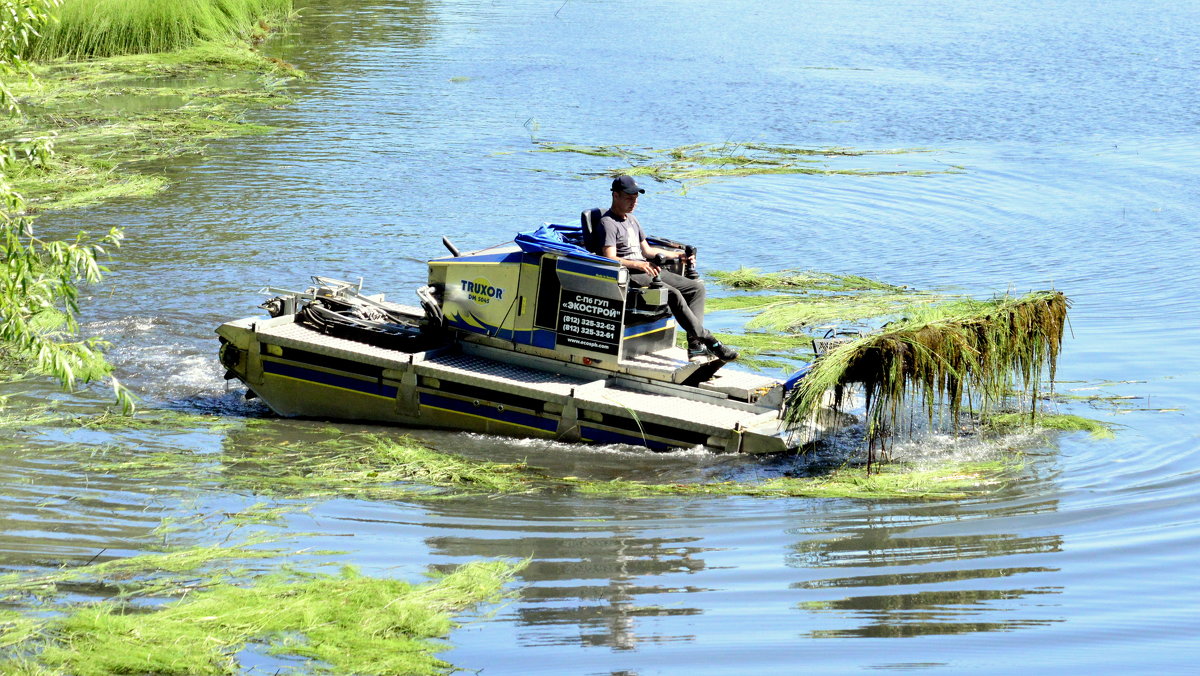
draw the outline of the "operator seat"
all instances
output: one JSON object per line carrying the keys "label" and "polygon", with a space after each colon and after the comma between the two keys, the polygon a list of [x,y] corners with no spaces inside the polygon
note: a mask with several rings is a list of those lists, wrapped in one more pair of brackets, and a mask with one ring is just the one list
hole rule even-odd
{"label": "operator seat", "polygon": [[581,222],[583,237],[583,246],[590,252],[597,255],[602,255],[603,245],[603,232],[600,226],[600,221],[603,213],[601,209],[597,208],[584,210],[581,214]]}
{"label": "operator seat", "polygon": [[[630,286],[628,290],[625,315],[625,325],[633,325],[649,323],[670,316],[670,310],[666,301],[666,294],[661,292],[663,287],[659,282],[657,286],[645,287]],[[604,235],[600,223],[603,211],[598,208],[582,210],[581,219],[583,245],[588,251],[596,255],[603,255]],[[654,297],[654,301],[648,300],[647,295]]]}

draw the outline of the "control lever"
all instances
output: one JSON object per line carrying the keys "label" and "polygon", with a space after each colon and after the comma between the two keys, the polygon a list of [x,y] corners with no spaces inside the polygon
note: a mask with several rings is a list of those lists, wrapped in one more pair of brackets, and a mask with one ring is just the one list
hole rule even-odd
{"label": "control lever", "polygon": [[[667,257],[659,252],[652,257],[647,261],[661,270],[667,264]],[[664,284],[657,273],[652,279],[649,288],[662,288]]]}
{"label": "control lever", "polygon": [[696,269],[694,258],[697,252],[697,248],[692,245],[686,245],[684,249],[686,258],[684,266],[683,276],[694,281],[701,277]]}

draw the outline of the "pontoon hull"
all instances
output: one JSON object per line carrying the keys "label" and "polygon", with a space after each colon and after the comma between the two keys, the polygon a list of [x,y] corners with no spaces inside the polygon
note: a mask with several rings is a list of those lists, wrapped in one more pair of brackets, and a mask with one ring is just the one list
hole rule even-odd
{"label": "pontoon hull", "polygon": [[[222,339],[222,359],[230,377],[238,378],[280,416],[368,421],[405,426],[454,429],[499,435],[597,443],[633,444],[660,450],[701,446],[731,452],[768,453],[785,451],[813,441],[818,431],[812,426],[787,433],[780,423],[778,402],[751,401],[778,384],[771,379],[738,372],[727,372],[699,387],[622,374],[471,343],[457,343],[430,351],[408,353],[325,335],[286,315],[271,319],[250,318],[223,324],[217,331]],[[672,348],[640,357],[631,369],[687,369],[681,349]]]}

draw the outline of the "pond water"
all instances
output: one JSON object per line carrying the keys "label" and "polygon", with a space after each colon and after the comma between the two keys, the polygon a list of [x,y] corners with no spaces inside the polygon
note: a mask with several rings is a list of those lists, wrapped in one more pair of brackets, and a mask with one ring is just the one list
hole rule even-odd
{"label": "pond water", "polygon": [[[288,523],[370,573],[415,578],[426,568],[491,557],[529,558],[519,599],[455,632],[446,660],[484,673],[693,674],[850,671],[1184,673],[1200,659],[1200,618],[1199,358],[1197,306],[1200,194],[1200,5],[1149,0],[808,2],[567,0],[488,3],[400,0],[296,0],[304,18],[269,50],[306,71],[292,106],[253,114],[278,132],[212,144],[207,154],[160,167],[174,185],[157,197],[42,217],[39,228],[66,231],[124,226],[128,238],[105,285],[85,301],[87,330],[110,339],[118,375],[151,405],[237,417],[264,415],[222,381],[213,329],[224,320],[255,314],[265,284],[302,289],[311,273],[357,280],[406,303],[445,234],[463,250],[493,244],[545,221],[574,222],[580,210],[607,202],[607,170],[622,166],[620,159],[534,151],[540,143],[663,149],[694,143],[759,143],[925,152],[823,158],[828,168],[934,172],[921,175],[800,175],[729,178],[685,185],[651,181],[637,213],[651,232],[697,243],[704,268],[814,269],[978,295],[1054,287],[1075,300],[1058,376],[1061,393],[1110,397],[1061,409],[1120,425],[1112,441],[1077,433],[1005,439],[1001,446],[930,438],[901,451],[977,457],[1024,455],[1026,470],[1001,490],[955,502],[708,498],[625,500],[554,494],[432,502],[338,499],[315,503]],[[0,567],[38,566],[153,550],[161,520],[273,500],[231,487],[93,475],[56,450],[64,440],[134,449],[238,450],[239,434],[205,429],[123,434],[24,430],[25,451],[0,450]],[[697,451],[659,456],[632,448],[590,448],[423,432],[436,447],[480,457],[527,458],[556,472],[678,481],[712,470],[768,471],[755,464]],[[6,388],[15,398],[54,396],[69,410],[96,410],[104,392],[65,396],[27,384]],[[299,439],[320,423],[271,420],[272,434]]]}

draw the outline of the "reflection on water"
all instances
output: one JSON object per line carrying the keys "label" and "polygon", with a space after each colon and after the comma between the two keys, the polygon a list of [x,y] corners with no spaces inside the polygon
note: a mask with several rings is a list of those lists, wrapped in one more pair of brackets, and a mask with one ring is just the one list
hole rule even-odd
{"label": "reflection on water", "polygon": [[1013,612],[1012,603],[1033,595],[1061,593],[1058,588],[1045,589],[1020,589],[923,592],[882,596],[857,596],[836,601],[808,602],[800,606],[805,610],[829,612],[864,623],[855,629],[819,630],[808,633],[809,638],[899,638],[929,635],[1006,631],[1040,626],[1063,620],[1057,619],[1019,619],[996,621],[970,621],[995,612]]}
{"label": "reflection on water", "polygon": [[[447,660],[489,673],[722,673],[930,669],[1004,673],[1012,655],[1047,669],[1177,673],[1200,657],[1192,630],[1198,589],[1191,563],[1200,549],[1195,424],[1200,378],[1196,312],[1200,156],[1195,114],[1199,9],[1184,2],[956,3],[937,1],[780,3],[580,2],[431,3],[396,0],[304,0],[300,25],[269,49],[308,72],[291,106],[261,114],[277,133],[214,144],[206,155],[155,168],[175,182],[164,196],[41,218],[43,232],[127,227],[111,281],[84,301],[88,329],[113,341],[118,375],[153,405],[218,416],[233,427],[123,431],[26,424],[0,428],[0,570],[144,552],[162,544],[160,523],[264,501],[296,508],[286,524],[370,573],[407,577],[482,557],[529,558],[520,599],[456,633]],[[1068,411],[1125,425],[1109,443],[1078,434],[1009,438],[956,450],[943,439],[925,439],[905,451],[920,457],[1023,457],[1025,470],[988,495],[956,503],[738,498],[589,499],[566,492],[437,500],[360,492],[308,501],[264,487],[295,469],[268,463],[273,445],[301,453],[329,434],[320,422],[273,420],[222,381],[212,329],[223,320],[255,313],[261,285],[303,287],[310,273],[357,280],[406,303],[446,234],[464,249],[493,244],[544,221],[573,222],[582,208],[602,203],[613,159],[533,151],[535,142],[668,148],[694,143],[753,142],[860,149],[925,148],[920,162],[954,171],[931,176],[758,176],[689,186],[652,182],[638,214],[651,232],[695,241],[705,270],[809,268],[976,294],[1054,286],[1076,300],[1059,377],[1071,381],[1127,383],[1111,391],[1142,398],[1134,411],[1061,402]],[[629,448],[587,448],[420,431],[420,439],[472,457],[527,461],[562,475],[668,481],[776,475],[801,468],[803,461],[730,459],[703,453],[648,455]],[[2,385],[8,409],[53,400],[70,413],[96,412],[106,399],[102,391],[67,397],[29,385]],[[182,450],[205,458],[191,469],[149,478],[96,464]],[[913,158],[874,155],[870,169],[901,169]],[[197,524],[173,537],[200,542],[213,535]],[[842,446],[834,442],[819,461],[835,465]]]}
{"label": "reflection on water", "polygon": [[[1047,616],[1048,602],[1038,596],[1061,593],[1061,587],[1043,584],[1047,579],[1061,583],[1057,569],[1043,566],[1013,566],[1011,561],[1040,560],[1062,550],[1063,539],[1060,535],[1024,536],[1007,533],[973,533],[953,535],[921,535],[918,531],[921,523],[937,528],[932,510],[893,510],[885,516],[869,516],[858,523],[834,523],[815,532],[801,532],[807,538],[795,544],[786,560],[787,565],[815,573],[828,569],[844,571],[846,575],[811,579],[790,584],[791,589],[810,591],[796,608],[818,614],[817,627],[804,633],[811,638],[896,637],[1010,630],[1060,621],[1054,614]],[[1013,517],[1052,510],[1056,505],[1036,504],[1004,507],[999,504],[989,510],[992,515]],[[1012,583],[1020,583],[1030,575],[1037,585],[1026,588],[1011,588]],[[1002,567],[979,568],[980,563],[994,561]],[[840,595],[856,589],[869,594]],[[888,567],[888,573],[865,572]]]}
{"label": "reflection on water", "polygon": [[862,534],[830,541],[809,541],[795,547],[798,551],[787,559],[789,566],[818,568],[825,567],[917,565],[1011,554],[1058,552],[1062,539],[1054,536],[1020,537],[1011,535],[993,534],[956,537],[930,537],[892,538],[884,529],[872,529]]}
{"label": "reflection on water", "polygon": [[480,540],[466,537],[434,537],[426,541],[433,553],[453,556],[533,558],[520,579],[529,585],[522,594],[523,604],[515,613],[518,622],[536,628],[521,638],[523,644],[562,643],[565,631],[578,631],[578,643],[585,646],[605,646],[618,650],[631,650],[643,643],[688,640],[690,635],[662,635],[638,626],[637,618],[696,615],[702,610],[686,606],[687,600],[676,595],[701,591],[694,587],[675,588],[644,583],[672,574],[693,573],[704,569],[703,548],[697,547],[698,537],[663,539],[642,537],[636,528],[620,528],[613,531],[567,537],[530,537]]}

